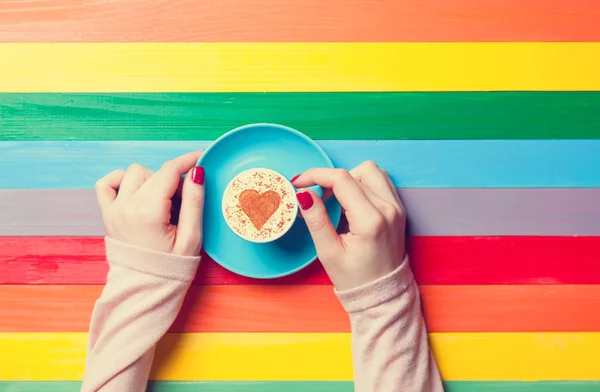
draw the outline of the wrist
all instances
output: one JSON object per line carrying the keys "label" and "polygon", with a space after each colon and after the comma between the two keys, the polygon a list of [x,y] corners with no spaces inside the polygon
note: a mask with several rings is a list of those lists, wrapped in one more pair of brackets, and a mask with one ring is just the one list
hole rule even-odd
{"label": "wrist", "polygon": [[402,258],[395,257],[391,258],[389,262],[384,262],[362,263],[355,269],[344,268],[344,271],[340,271],[336,274],[332,274],[331,278],[335,288],[338,292],[342,292],[351,290],[368,284],[388,275],[397,269],[404,262],[407,257],[405,253]]}
{"label": "wrist", "polygon": [[414,278],[408,260],[408,254],[395,269],[387,274],[356,287],[345,290],[341,290],[335,289],[335,292],[347,313],[352,313],[375,307],[387,302],[403,294],[411,285],[415,284]]}
{"label": "wrist", "polygon": [[187,282],[191,282],[195,276],[200,260],[200,256],[183,256],[151,250],[128,244],[111,238],[107,236],[105,241],[107,260],[110,262],[135,271],[165,279]]}

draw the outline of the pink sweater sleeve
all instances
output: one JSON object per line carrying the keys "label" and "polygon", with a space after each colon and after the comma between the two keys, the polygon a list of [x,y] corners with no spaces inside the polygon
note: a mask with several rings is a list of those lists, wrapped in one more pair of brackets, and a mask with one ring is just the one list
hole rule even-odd
{"label": "pink sweater sleeve", "polygon": [[199,264],[200,257],[177,256],[141,249],[121,243],[106,237],[106,252],[110,267],[105,288],[95,305],[90,325],[88,350],[82,392],[98,391],[107,392],[140,392],[145,391],[152,363],[155,347],[160,338],[166,333],[176,317]]}
{"label": "pink sweater sleeve", "polygon": [[435,361],[429,350],[426,329],[420,307],[419,291],[406,258],[397,269],[388,275],[366,285],[350,290],[336,293],[349,315],[352,329],[352,341],[355,384],[355,392],[444,392]]}

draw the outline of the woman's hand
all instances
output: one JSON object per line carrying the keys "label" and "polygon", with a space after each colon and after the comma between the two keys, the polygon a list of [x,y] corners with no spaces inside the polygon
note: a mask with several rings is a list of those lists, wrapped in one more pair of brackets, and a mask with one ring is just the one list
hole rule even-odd
{"label": "woman's hand", "polygon": [[[156,173],[137,164],[131,165],[126,172],[119,170],[113,171],[98,181],[95,187],[107,236],[116,240],[139,247],[160,252],[189,256],[199,256],[202,243],[202,216],[204,200],[204,168],[194,166],[203,152],[193,152],[167,162]],[[179,211],[173,211],[178,207],[172,203],[177,193],[181,195],[181,205]],[[172,212],[179,215],[178,224],[172,224]],[[182,180],[182,176],[187,173],[186,179]]]}
{"label": "woman's hand", "polygon": [[343,169],[311,169],[294,179],[293,184],[299,188],[311,186],[316,184],[331,189],[344,209],[349,225],[349,233],[338,235],[329,218],[322,200],[311,191],[300,191],[297,195],[303,217],[310,231],[319,257],[337,290],[344,291],[366,284],[392,272],[401,264],[405,254],[405,238],[406,216],[400,198],[389,176],[372,161],[367,161],[349,172]]}

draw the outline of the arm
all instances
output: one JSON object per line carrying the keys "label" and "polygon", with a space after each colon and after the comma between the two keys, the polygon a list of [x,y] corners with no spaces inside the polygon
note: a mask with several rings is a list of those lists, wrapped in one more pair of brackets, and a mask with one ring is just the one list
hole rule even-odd
{"label": "arm", "polygon": [[310,169],[294,179],[293,183],[298,189],[316,184],[331,190],[347,213],[348,229],[338,234],[321,199],[311,191],[300,191],[297,196],[303,217],[313,238],[318,255],[334,285],[338,296],[349,315],[351,323],[355,382],[355,391],[361,392],[443,392],[439,374],[435,362],[428,349],[427,333],[420,309],[419,292],[406,257],[406,214],[395,185],[386,172],[371,161],[367,161],[348,172],[342,169]]}
{"label": "arm", "polygon": [[437,367],[428,347],[427,334],[420,307],[419,293],[409,264],[406,259],[395,271],[370,283],[354,289],[336,293],[350,317],[352,332],[353,360],[355,372],[355,390],[362,392],[410,392],[414,391],[433,392],[444,392]]}
{"label": "arm", "polygon": [[106,248],[110,269],[105,287],[94,308],[90,327],[88,351],[82,392],[101,391],[108,392],[145,391],[156,344],[167,331],[176,318],[188,288],[196,272],[200,257],[174,255],[146,250],[125,244],[106,237]]}
{"label": "arm", "polygon": [[[110,269],[105,287],[94,309],[90,326],[88,350],[82,392],[141,392],[145,390],[151,367],[156,344],[167,331],[177,316],[187,290],[197,270],[202,241],[202,218],[204,194],[204,169],[196,164],[201,153],[195,151],[168,162],[156,173],[137,164],[131,165],[127,171],[115,170],[97,182],[95,188],[106,232],[106,251]],[[180,196],[180,208],[172,201]]]}

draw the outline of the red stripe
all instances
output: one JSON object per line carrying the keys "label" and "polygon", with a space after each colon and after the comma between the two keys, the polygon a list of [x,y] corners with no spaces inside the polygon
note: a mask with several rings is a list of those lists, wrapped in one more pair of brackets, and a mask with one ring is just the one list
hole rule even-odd
{"label": "red stripe", "polygon": [[413,270],[419,283],[432,285],[443,284],[600,284],[600,237],[529,237],[522,237],[415,237],[410,240],[411,255],[414,260]]}
{"label": "red stripe", "polygon": [[[409,244],[411,262],[417,281],[421,284],[445,285],[500,284],[600,284],[600,237],[410,237]],[[0,284],[104,284],[107,267],[104,261],[103,240],[97,237],[0,237]],[[331,284],[319,262],[298,273],[282,279],[262,281],[241,277],[229,272],[206,258],[195,280],[195,284]]]}

